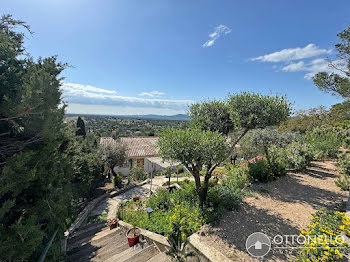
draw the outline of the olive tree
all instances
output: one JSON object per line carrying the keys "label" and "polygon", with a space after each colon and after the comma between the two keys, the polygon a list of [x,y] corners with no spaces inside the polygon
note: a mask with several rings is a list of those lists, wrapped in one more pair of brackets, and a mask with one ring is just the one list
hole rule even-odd
{"label": "olive tree", "polygon": [[263,95],[256,93],[243,92],[238,94],[230,94],[228,98],[228,105],[231,119],[233,122],[235,127],[241,129],[241,133],[232,144],[232,149],[236,145],[245,134],[250,130],[258,128],[264,128],[270,126],[274,126],[288,119],[291,109],[290,104],[284,96],[274,95],[276,96]]}
{"label": "olive tree", "polygon": [[227,136],[234,128],[234,124],[230,118],[230,114],[228,105],[227,101],[214,100],[208,101],[210,100],[192,104],[189,110],[188,114],[191,118],[190,122],[192,126],[198,127],[204,130],[217,131]]}
{"label": "olive tree", "polygon": [[[197,194],[202,208],[206,200],[209,180],[214,169],[226,158],[227,150],[225,142],[226,138],[218,132],[205,131],[197,128],[180,129],[170,128],[166,128],[161,134],[158,142],[160,150],[160,155],[165,159],[171,161],[179,161],[186,167],[193,176],[195,180]],[[200,179],[200,172],[205,166],[206,172],[203,183]]]}
{"label": "olive tree", "polygon": [[116,175],[114,171],[114,167],[117,166],[122,166],[124,163],[126,159],[126,147],[124,144],[120,143],[117,143],[113,144],[101,145],[100,152],[101,158],[103,162],[107,167],[108,169],[108,173],[110,173],[114,176]]}
{"label": "olive tree", "polygon": [[[235,146],[246,133],[252,129],[276,125],[287,119],[290,113],[290,105],[284,96],[272,96],[262,95],[254,93],[242,92],[242,93],[231,95],[224,101],[207,101],[195,104],[191,106],[189,114],[193,119],[192,123],[197,124],[197,128],[191,128],[183,130],[171,129],[166,129],[161,135],[159,140],[160,152],[164,159],[180,161],[191,173],[195,179],[197,191],[202,207],[206,200],[209,180],[214,169],[224,161],[233,151]],[[226,137],[222,135],[242,129],[241,133],[230,146],[227,150]],[[200,177],[200,172],[204,166],[207,169],[203,184],[201,184]]]}

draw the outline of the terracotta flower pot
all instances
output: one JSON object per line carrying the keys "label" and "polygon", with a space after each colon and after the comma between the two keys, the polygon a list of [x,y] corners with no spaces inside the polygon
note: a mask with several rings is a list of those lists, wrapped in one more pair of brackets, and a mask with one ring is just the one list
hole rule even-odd
{"label": "terracotta flower pot", "polygon": [[134,229],[132,229],[128,230],[126,234],[128,241],[129,247],[131,247],[137,244],[139,241],[140,234],[141,230],[139,228],[135,228],[135,232]]}

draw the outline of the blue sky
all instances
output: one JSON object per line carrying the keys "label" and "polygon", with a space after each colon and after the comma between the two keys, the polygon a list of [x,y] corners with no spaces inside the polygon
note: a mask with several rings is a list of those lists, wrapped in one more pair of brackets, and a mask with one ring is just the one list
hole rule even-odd
{"label": "blue sky", "polygon": [[323,0],[263,0],[229,1],[201,0],[194,1],[182,0],[6,0],[1,0],[0,13],[8,13],[30,24],[35,34],[26,40],[26,45],[34,57],[43,56],[58,55],[59,59],[73,66],[64,72],[65,79],[63,89],[64,99],[68,104],[68,113],[127,114],[168,114],[184,113],[191,102],[214,98],[223,98],[229,93],[244,91],[253,91],[268,94],[286,94],[296,109],[305,109],[321,105],[329,106],[342,100],[321,92],[313,85],[310,78],[316,71],[329,70],[325,59],[336,60],[334,44],[338,42],[336,34],[350,25],[350,4],[348,0],[327,1]]}

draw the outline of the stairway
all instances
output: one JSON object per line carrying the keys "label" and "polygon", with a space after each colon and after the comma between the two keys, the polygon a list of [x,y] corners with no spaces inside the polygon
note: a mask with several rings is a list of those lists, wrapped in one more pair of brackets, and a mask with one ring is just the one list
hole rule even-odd
{"label": "stairway", "polygon": [[164,253],[160,252],[158,248],[154,244],[150,244],[146,241],[142,241],[134,247],[130,247],[129,248],[125,232],[122,228],[109,229],[104,222],[100,222],[80,227],[77,231],[72,234],[68,240],[67,249],[67,261],[72,262],[85,262],[89,261],[100,262],[122,262],[126,261],[135,262],[163,262],[170,261],[170,258]]}

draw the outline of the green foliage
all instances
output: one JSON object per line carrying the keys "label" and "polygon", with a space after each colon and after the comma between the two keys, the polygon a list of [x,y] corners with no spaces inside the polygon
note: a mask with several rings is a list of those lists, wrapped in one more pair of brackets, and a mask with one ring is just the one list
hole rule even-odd
{"label": "green foliage", "polygon": [[317,158],[328,157],[334,158],[337,154],[341,145],[342,142],[340,138],[334,130],[333,128],[329,127],[323,127],[321,128],[316,128],[311,131],[306,132],[305,136],[304,137],[304,141],[309,144],[310,144]]}
{"label": "green foliage", "polygon": [[86,134],[85,123],[83,119],[79,116],[77,120],[77,123],[76,128],[77,126],[76,136],[84,136],[85,138]]}
{"label": "green foliage", "polygon": [[314,157],[314,154],[311,146],[307,144],[303,144],[299,142],[294,142],[289,145],[285,148],[286,159],[288,159],[288,167],[292,169],[299,170],[303,170],[308,166],[309,166]]}
{"label": "green foliage", "polygon": [[130,172],[131,178],[135,181],[140,181],[140,182],[145,180],[149,177],[148,176],[144,171],[142,167],[136,167],[132,168]]}
{"label": "green foliage", "polygon": [[[198,206],[198,199],[195,193],[195,187],[193,183],[182,183],[183,190],[177,190],[170,193],[170,192],[164,189],[159,191],[151,196],[146,202],[138,201],[130,201],[123,207],[119,207],[118,210],[117,216],[127,222],[142,228],[167,236],[172,232],[172,222],[180,223],[181,227],[181,231],[184,235],[184,238],[187,237],[197,231],[203,225],[204,221],[202,218],[202,214]],[[148,219],[148,215],[145,209],[147,207],[152,207],[154,211],[151,215],[151,219]]]}
{"label": "green foliage", "polygon": [[267,128],[265,129],[257,129],[249,131],[244,138],[243,137],[240,143],[240,147],[237,149],[237,153],[241,156],[249,159],[258,155],[262,155],[264,154],[268,157],[269,153],[268,149],[273,146],[284,147],[293,141],[299,140],[301,136],[297,133],[293,132],[285,132],[276,130],[276,129]]}
{"label": "green foliage", "polygon": [[[164,159],[172,161],[179,161],[190,171],[197,181],[196,185],[198,195],[199,193],[201,205],[205,203],[208,186],[208,182],[212,172],[218,164],[220,164],[226,157],[226,150],[225,137],[217,132],[205,131],[195,128],[191,128],[182,130],[171,128],[167,128],[162,133],[158,142],[160,149],[160,154]],[[206,178],[202,184],[200,181],[200,172],[206,165],[207,171],[205,175]]]}
{"label": "green foliage", "polygon": [[249,170],[249,176],[251,181],[254,182],[256,181],[261,182],[266,182],[274,180],[275,178],[272,172],[266,159],[260,156],[257,157],[249,160],[248,166]]}
{"label": "green foliage", "polygon": [[[329,66],[339,72],[339,74],[335,73],[331,73],[323,72],[317,73],[313,78],[314,84],[322,91],[343,97],[343,98],[348,99],[350,98],[350,82],[349,78],[350,72],[349,73],[350,63],[350,27],[349,27],[337,35],[340,39],[342,41],[334,46],[338,52],[338,61],[330,62]],[[343,62],[338,63],[340,59]]]}
{"label": "green foliage", "polygon": [[189,115],[191,118],[190,124],[195,127],[198,127],[204,130],[208,130],[214,132],[218,132],[222,134],[226,135],[234,129],[234,124],[231,120],[228,106],[226,101],[211,100],[213,101],[205,101],[197,103],[192,104],[189,110]]}
{"label": "green foliage", "polygon": [[312,130],[315,128],[330,124],[332,119],[329,113],[324,106],[320,106],[320,107],[308,109],[309,110],[300,111],[296,112],[295,116],[291,117],[286,121],[282,122],[279,127],[279,130],[287,132],[298,132],[303,134],[307,131]]}
{"label": "green foliage", "polygon": [[180,165],[180,167],[179,165],[176,171],[177,174],[180,174],[185,172],[185,171],[184,167]]}
{"label": "green foliage", "polygon": [[298,252],[296,261],[344,261],[342,259],[349,246],[344,239],[343,235],[349,236],[350,230],[350,220],[344,212],[335,211],[329,211],[323,208],[311,217],[311,222],[307,229],[302,231],[300,235],[306,240],[303,246]]}
{"label": "green foliage", "polygon": [[228,100],[228,104],[229,108],[230,116],[235,126],[246,129],[265,128],[265,127],[277,125],[283,121],[287,120],[290,114],[290,104],[284,96],[274,96],[262,95],[255,93],[243,92],[239,94],[233,94],[229,95]]}
{"label": "green foliage", "polygon": [[102,162],[99,154],[98,153],[98,148],[95,143],[96,137],[89,134],[84,138],[80,136],[76,136],[70,135],[70,141],[69,154],[71,158],[73,169],[73,174],[72,183],[74,198],[78,200],[80,198],[86,198],[90,197],[93,190],[102,178],[103,168]]}
{"label": "green foliage", "polygon": [[182,262],[186,261],[186,258],[191,256],[195,256],[195,253],[192,251],[188,251],[186,247],[188,243],[188,242],[187,238],[183,238],[184,232],[182,232],[181,228],[181,224],[177,221],[172,223],[171,232],[168,237],[168,241],[170,245],[170,249],[166,252],[166,254],[172,257],[178,262]]}
{"label": "green foliage", "polygon": [[114,171],[114,167],[117,166],[122,166],[126,160],[126,148],[124,144],[120,143],[116,143],[114,144],[110,144],[103,146],[100,147],[100,156],[103,162],[108,168],[110,172],[114,175],[115,175]]}
{"label": "green foliage", "polygon": [[120,188],[122,185],[122,181],[123,175],[120,173],[117,174],[112,177],[112,182],[114,186],[115,187],[116,187]]}
{"label": "green foliage", "polygon": [[276,146],[272,146],[269,150],[268,148],[269,154],[269,161],[268,161],[270,169],[276,179],[283,176],[287,174],[287,170],[288,162],[284,149]]}
{"label": "green foliage", "polygon": [[339,170],[341,174],[338,177],[335,183],[338,186],[343,190],[348,191],[350,187],[350,159],[349,155],[345,152],[344,152],[338,155],[338,164]]}
{"label": "green foliage", "polygon": [[88,217],[87,222],[87,224],[91,224],[101,222],[107,221],[107,219],[108,213],[104,212],[104,213],[97,215]]}

